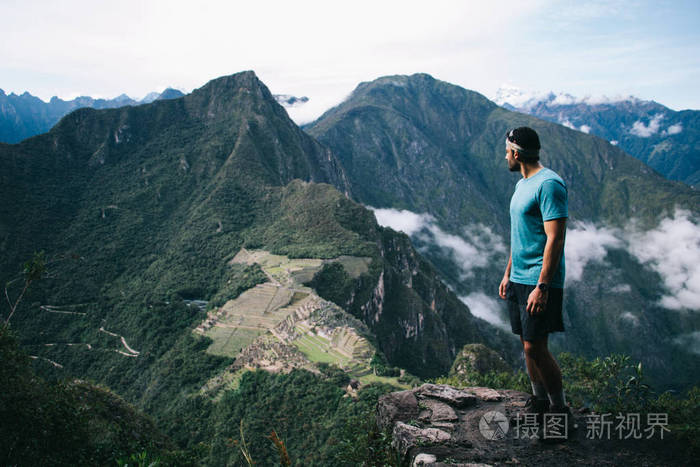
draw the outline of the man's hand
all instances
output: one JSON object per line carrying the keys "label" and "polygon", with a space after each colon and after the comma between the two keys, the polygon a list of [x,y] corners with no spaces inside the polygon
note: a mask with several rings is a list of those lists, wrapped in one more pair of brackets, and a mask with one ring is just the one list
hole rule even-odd
{"label": "man's hand", "polygon": [[531,315],[543,312],[546,306],[548,296],[548,292],[544,292],[536,286],[535,288],[530,294],[528,298],[526,310]]}
{"label": "man's hand", "polygon": [[509,276],[505,275],[502,280],[499,286],[499,297],[505,300],[506,298],[506,289],[509,282]]}

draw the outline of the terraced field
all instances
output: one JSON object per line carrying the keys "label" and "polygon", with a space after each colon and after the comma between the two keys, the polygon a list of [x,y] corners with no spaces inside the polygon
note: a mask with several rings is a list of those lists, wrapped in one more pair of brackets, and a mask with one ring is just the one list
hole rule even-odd
{"label": "terraced field", "polygon": [[[216,355],[235,357],[240,354],[245,367],[282,368],[290,367],[282,355],[276,359],[274,350],[270,350],[270,339],[278,341],[281,349],[296,349],[288,357],[296,352],[295,365],[305,366],[323,362],[337,365],[362,382],[383,381],[398,385],[395,378],[381,378],[373,375],[369,364],[376,350],[358,331],[364,325],[348,315],[336,305],[322,299],[310,288],[304,286],[326,262],[333,261],[341,262],[350,276],[356,277],[368,270],[370,258],[364,258],[345,256],[330,260],[312,259],[294,259],[260,250],[241,250],[229,263],[258,264],[270,281],[251,288],[215,311],[209,313],[206,319],[194,332],[211,338],[213,342],[206,352]],[[234,379],[231,375],[217,377],[228,386]],[[212,381],[212,387],[218,387],[219,383]],[[235,368],[237,374],[245,368]]]}
{"label": "terraced field", "polygon": [[[268,282],[249,289],[234,300],[228,302],[222,307],[209,314],[206,320],[194,331],[200,334],[208,336],[214,341],[207,350],[210,354],[234,357],[245,347],[251,343],[260,335],[275,327],[304,303],[308,298],[309,292],[296,291],[281,285]],[[305,293],[305,298],[298,298]]]}

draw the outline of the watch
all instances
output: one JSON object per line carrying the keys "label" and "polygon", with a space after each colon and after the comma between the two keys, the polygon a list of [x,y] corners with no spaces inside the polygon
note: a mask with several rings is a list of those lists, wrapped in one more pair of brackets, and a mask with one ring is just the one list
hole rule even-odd
{"label": "watch", "polygon": [[544,283],[539,283],[537,286],[537,288],[541,290],[543,292],[548,292],[549,287],[548,284]]}

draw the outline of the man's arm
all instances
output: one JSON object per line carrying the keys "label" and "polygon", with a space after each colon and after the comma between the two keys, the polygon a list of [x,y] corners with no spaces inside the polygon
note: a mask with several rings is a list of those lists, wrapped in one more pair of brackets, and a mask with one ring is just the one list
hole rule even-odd
{"label": "man's arm", "polygon": [[[547,239],[545,246],[543,257],[543,263],[538,283],[542,283],[549,284],[554,274],[559,267],[565,241],[566,223],[567,218],[560,218],[544,222],[544,228]],[[531,314],[543,311],[547,301],[547,293],[535,288],[528,298],[527,311]]]}
{"label": "man's arm", "polygon": [[510,274],[512,266],[512,254],[511,252],[504,275],[501,282],[499,286],[499,295],[501,299],[506,299],[506,288],[509,281]]}

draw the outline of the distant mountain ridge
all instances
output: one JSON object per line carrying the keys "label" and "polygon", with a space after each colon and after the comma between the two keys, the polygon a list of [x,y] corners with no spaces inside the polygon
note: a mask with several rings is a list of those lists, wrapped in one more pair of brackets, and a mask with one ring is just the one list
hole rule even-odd
{"label": "distant mountain ridge", "polygon": [[565,93],[552,93],[530,96],[515,88],[500,88],[495,101],[507,109],[527,113],[587,133],[601,137],[620,147],[629,154],[641,160],[671,180],[678,180],[696,188],[700,183],[700,110],[675,111],[653,101],[645,101],[632,96],[615,98],[586,98],[580,99]]}
{"label": "distant mountain ridge", "polygon": [[158,100],[178,98],[184,95],[181,91],[172,88],[168,88],[161,93],[153,92],[147,94],[142,100],[136,100],[124,94],[111,99],[97,99],[87,96],[81,96],[71,100],[64,100],[54,96],[47,103],[25,91],[20,95],[13,93],[7,94],[0,88],[0,142],[15,143],[32,136],[46,132],[57,123],[60,118],[74,110],[86,107],[98,109],[115,108],[130,105],[138,105],[152,102]]}

